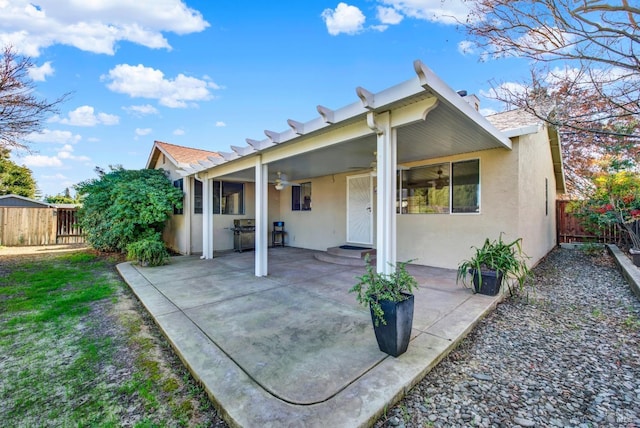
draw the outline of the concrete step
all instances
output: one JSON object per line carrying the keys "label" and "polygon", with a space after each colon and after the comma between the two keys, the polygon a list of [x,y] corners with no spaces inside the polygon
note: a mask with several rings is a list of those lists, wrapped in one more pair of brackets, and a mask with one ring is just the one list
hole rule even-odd
{"label": "concrete step", "polygon": [[376,256],[376,249],[345,249],[338,247],[327,248],[327,252],[314,254],[314,257],[318,260],[329,263],[350,266],[366,266],[365,257],[368,253],[372,264],[375,260]]}

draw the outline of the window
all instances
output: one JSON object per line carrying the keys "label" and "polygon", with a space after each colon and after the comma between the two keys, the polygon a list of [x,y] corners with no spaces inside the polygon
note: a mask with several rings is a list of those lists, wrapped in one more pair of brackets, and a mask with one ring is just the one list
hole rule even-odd
{"label": "window", "polygon": [[244,214],[244,184],[242,183],[218,181],[213,181],[213,214],[230,214],[237,215]]}
{"label": "window", "polygon": [[292,211],[310,211],[312,206],[311,197],[311,181],[306,183],[301,183],[300,185],[296,185],[292,186]]}
{"label": "window", "polygon": [[401,171],[400,181],[402,188],[398,194],[402,196],[396,202],[398,212],[402,211],[403,214],[462,213],[479,212],[479,159],[465,161],[439,164],[413,168]]}
{"label": "window", "polygon": [[548,178],[545,178],[545,216],[548,216],[549,214],[549,187]]}
{"label": "window", "polygon": [[479,213],[480,188],[479,159],[452,163],[452,213]]}
{"label": "window", "polygon": [[415,168],[407,170],[401,171],[403,188],[401,193],[402,197],[401,205],[403,213],[412,214],[437,213],[449,213],[449,163]]}
{"label": "window", "polygon": [[[179,178],[181,179],[175,180],[173,182],[173,186],[183,191],[183,184],[184,178]],[[174,207],[174,214],[177,215],[182,215],[184,211],[184,207],[179,209],[176,207]],[[184,203],[184,196],[183,198],[183,205]]]}
{"label": "window", "polygon": [[194,179],[194,214],[203,214],[203,186],[201,181]]}

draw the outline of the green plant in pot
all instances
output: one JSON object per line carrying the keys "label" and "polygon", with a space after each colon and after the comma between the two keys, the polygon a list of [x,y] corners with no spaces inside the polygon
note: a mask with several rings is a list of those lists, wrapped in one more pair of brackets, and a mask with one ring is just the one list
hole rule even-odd
{"label": "green plant in pot", "polygon": [[406,267],[409,262],[398,263],[391,274],[378,273],[371,264],[368,254],[365,259],[366,263],[366,274],[356,278],[359,282],[348,291],[356,294],[357,301],[364,306],[369,307],[379,348],[383,352],[396,357],[407,351],[410,338],[413,318],[414,301],[413,290],[418,287],[416,279],[407,272]]}
{"label": "green plant in pot", "polygon": [[159,266],[164,264],[168,261],[169,255],[164,244],[158,234],[156,234],[139,240],[127,245],[127,259],[130,260],[136,261],[142,266]]}
{"label": "green plant in pot", "polygon": [[486,239],[482,247],[472,247],[476,251],[470,259],[464,260],[458,266],[456,282],[462,281],[465,286],[471,285],[467,283],[468,274],[472,277],[474,292],[487,295],[495,295],[499,293],[502,282],[505,278],[511,294],[513,294],[512,284],[517,283],[521,291],[530,272],[526,262],[529,257],[522,251],[522,237],[510,242],[503,242],[502,232],[497,240]]}

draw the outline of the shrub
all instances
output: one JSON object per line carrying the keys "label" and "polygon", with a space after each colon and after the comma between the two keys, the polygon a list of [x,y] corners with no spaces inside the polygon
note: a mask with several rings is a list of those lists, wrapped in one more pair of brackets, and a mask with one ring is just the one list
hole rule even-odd
{"label": "shrub", "polygon": [[182,207],[182,191],[174,187],[163,171],[150,169],[136,170],[126,170],[120,167],[108,173],[100,172],[100,178],[84,181],[76,186],[77,191],[83,198],[83,205],[79,212],[79,222],[86,235],[87,242],[96,249],[103,251],[116,251],[125,252],[129,244],[154,234],[160,234],[175,207]]}
{"label": "shrub", "polygon": [[156,266],[162,265],[167,262],[169,255],[163,242],[159,234],[154,235],[134,242],[127,245],[127,259],[129,260],[138,261],[141,265]]}

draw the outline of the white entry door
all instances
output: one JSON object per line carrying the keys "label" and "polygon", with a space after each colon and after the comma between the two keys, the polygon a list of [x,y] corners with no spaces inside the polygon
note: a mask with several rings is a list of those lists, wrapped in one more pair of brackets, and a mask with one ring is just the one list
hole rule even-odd
{"label": "white entry door", "polygon": [[347,177],[347,242],[350,243],[364,245],[373,245],[372,199],[373,195],[372,186],[372,177],[369,174]]}

